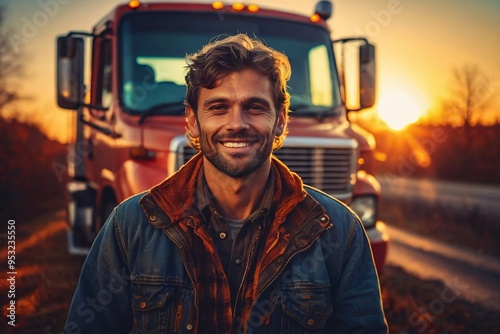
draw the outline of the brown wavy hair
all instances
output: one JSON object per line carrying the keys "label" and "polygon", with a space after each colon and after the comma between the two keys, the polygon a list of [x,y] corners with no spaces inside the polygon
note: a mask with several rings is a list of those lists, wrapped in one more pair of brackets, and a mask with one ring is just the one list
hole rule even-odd
{"label": "brown wavy hair", "polygon": [[[267,76],[271,83],[277,116],[284,109],[287,120],[290,102],[290,95],[287,90],[287,83],[291,75],[291,67],[287,56],[265,45],[259,39],[251,38],[244,34],[238,34],[206,44],[198,53],[187,55],[186,59],[187,65],[185,78],[187,89],[185,103],[197,113],[197,110],[200,88],[213,89],[219,79],[231,73],[248,69],[253,69]],[[273,150],[280,148],[287,134],[286,127],[282,135],[274,137]],[[186,130],[186,135],[192,147],[200,149],[199,139],[192,136],[190,132]]]}

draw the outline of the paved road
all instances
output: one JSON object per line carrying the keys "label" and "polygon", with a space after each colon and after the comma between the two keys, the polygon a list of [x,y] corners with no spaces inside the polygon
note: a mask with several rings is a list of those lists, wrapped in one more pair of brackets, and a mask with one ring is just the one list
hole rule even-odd
{"label": "paved road", "polygon": [[443,291],[436,298],[434,307],[444,307],[455,300],[457,296],[493,310],[500,312],[500,260],[483,254],[478,254],[471,251],[451,246],[387,226],[388,232],[391,237],[388,258],[388,264],[397,265],[414,274],[424,279],[438,279],[445,283],[448,289]]}
{"label": "paved road", "polygon": [[377,177],[381,185],[383,198],[393,199],[395,198],[409,200],[426,204],[430,204],[440,206],[452,210],[458,215],[466,215],[471,217],[486,216],[492,218],[494,222],[500,224],[500,187],[462,183],[427,180],[421,180],[398,177],[388,174],[384,176]]}
{"label": "paved road", "polygon": [[[451,302],[451,291],[461,297],[500,312],[500,259],[495,258],[435,241],[387,226],[391,241],[388,257],[388,263],[398,265],[415,274],[425,279],[438,279],[444,282],[450,291],[443,291],[443,296],[436,296],[437,300]],[[424,207],[445,209],[450,216],[459,219],[475,219],[483,221],[480,217],[488,217],[487,222],[500,225],[500,187],[428,180],[420,180],[397,177],[390,175],[384,177],[377,177],[382,187],[382,198],[410,201],[423,204]]]}

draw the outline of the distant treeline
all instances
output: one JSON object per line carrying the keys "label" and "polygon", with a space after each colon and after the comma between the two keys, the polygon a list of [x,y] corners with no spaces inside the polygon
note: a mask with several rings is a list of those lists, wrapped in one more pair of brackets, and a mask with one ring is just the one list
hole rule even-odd
{"label": "distant treeline", "polygon": [[429,178],[500,185],[500,124],[492,126],[482,126],[468,127],[434,126],[414,125],[402,132],[392,132],[388,130],[373,132],[377,142],[377,159],[374,165],[376,174],[384,174],[389,173],[404,177]]}
{"label": "distant treeline", "polygon": [[57,175],[52,166],[55,161],[65,164],[66,149],[64,144],[50,140],[35,126],[12,120],[7,121],[0,118],[0,213],[4,222],[9,219],[22,219],[35,216],[53,209],[63,204],[64,194],[64,182],[60,182]]}

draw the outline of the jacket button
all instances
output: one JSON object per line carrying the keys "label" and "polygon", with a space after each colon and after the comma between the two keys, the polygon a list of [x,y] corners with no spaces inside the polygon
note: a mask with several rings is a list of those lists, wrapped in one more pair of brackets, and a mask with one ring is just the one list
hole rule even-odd
{"label": "jacket button", "polygon": [[191,324],[187,324],[186,328],[189,332],[190,331],[193,329],[193,325]]}
{"label": "jacket button", "polygon": [[236,258],[238,259],[235,259],[234,263],[235,261],[235,264],[239,265],[243,262],[242,261],[240,258]]}
{"label": "jacket button", "polygon": [[227,234],[223,232],[222,231],[219,235],[220,239],[224,240],[225,239],[227,238]]}
{"label": "jacket button", "polygon": [[156,215],[151,215],[148,217],[151,222],[153,222],[157,220],[157,219]]}
{"label": "jacket button", "polygon": [[315,322],[314,319],[308,319],[307,324],[309,326],[313,326]]}
{"label": "jacket button", "polygon": [[320,219],[321,222],[325,222],[327,220],[325,216],[322,216]]}
{"label": "jacket button", "polygon": [[147,303],[143,301],[140,303],[140,308],[143,309],[145,309],[147,305]]}

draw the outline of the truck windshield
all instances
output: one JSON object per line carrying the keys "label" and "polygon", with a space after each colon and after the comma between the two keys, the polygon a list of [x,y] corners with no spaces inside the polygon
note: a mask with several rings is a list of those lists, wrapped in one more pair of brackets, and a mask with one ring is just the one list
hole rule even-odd
{"label": "truck windshield", "polygon": [[217,37],[245,33],[251,37],[256,36],[267,45],[287,55],[292,67],[292,75],[288,84],[291,97],[291,115],[303,115],[335,113],[341,103],[339,87],[329,33],[320,26],[251,15],[189,12],[134,12],[124,17],[119,26],[119,63],[120,101],[126,111],[133,114],[150,114],[153,109],[155,114],[184,114],[183,101],[185,97],[185,55],[199,51],[201,47]]}

